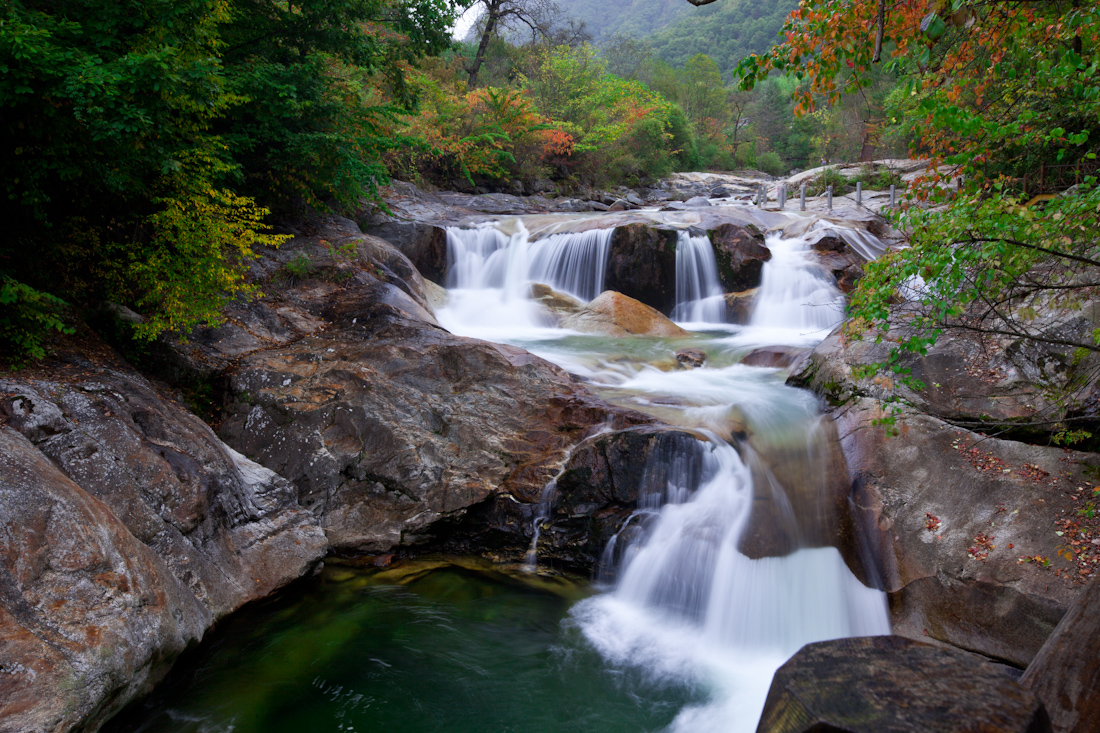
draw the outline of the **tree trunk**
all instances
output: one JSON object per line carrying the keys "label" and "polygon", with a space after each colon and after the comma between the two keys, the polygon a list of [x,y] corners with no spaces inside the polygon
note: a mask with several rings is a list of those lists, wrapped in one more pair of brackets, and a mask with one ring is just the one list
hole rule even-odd
{"label": "tree trunk", "polygon": [[497,23],[500,9],[503,0],[490,0],[486,4],[486,22],[475,57],[468,68],[469,75],[468,80],[468,88],[472,89],[475,85],[478,73],[484,59],[490,39]]}

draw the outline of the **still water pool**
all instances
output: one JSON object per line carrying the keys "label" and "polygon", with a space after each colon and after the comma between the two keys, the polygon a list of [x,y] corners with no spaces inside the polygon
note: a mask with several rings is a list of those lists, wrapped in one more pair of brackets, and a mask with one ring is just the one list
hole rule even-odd
{"label": "still water pool", "polygon": [[649,678],[636,668],[616,669],[588,646],[567,615],[572,603],[590,593],[587,587],[544,578],[514,576],[472,563],[420,562],[381,572],[328,566],[320,579],[295,588],[279,598],[250,607],[217,628],[200,648],[183,660],[152,696],[132,706],[105,727],[107,732],[254,733],[345,731],[421,732],[426,731],[658,731],[669,725],[684,706],[701,700],[706,694],[683,685]]}

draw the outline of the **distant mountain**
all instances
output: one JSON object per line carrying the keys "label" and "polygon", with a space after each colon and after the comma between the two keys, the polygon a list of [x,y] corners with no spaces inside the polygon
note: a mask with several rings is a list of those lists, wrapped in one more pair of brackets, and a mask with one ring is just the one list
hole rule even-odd
{"label": "distant mountain", "polygon": [[[712,4],[691,10],[647,39],[657,56],[675,66],[680,66],[690,57],[700,53],[708,54],[727,76],[741,58],[754,53],[761,53],[779,41],[778,33],[789,13],[797,7],[799,0],[719,0]],[[679,0],[686,6],[686,0]]]}
{"label": "distant mountain", "polygon": [[644,38],[671,25],[691,12],[694,8],[685,0],[622,0],[611,2],[607,0],[557,0],[557,4],[563,13],[576,19],[584,21],[596,44],[618,33]]}
{"label": "distant mountain", "polygon": [[657,56],[675,66],[680,66],[693,55],[704,53],[713,58],[726,76],[742,57],[754,53],[761,53],[778,41],[777,35],[786,17],[798,4],[798,0],[722,0],[696,9],[685,0],[557,0],[558,6],[565,15],[585,22],[597,45],[618,33],[646,40],[651,44]]}

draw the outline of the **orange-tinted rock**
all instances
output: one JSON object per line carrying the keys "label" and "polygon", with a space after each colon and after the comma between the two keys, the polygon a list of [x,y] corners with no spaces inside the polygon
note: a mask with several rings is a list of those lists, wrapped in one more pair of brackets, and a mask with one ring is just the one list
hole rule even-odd
{"label": "orange-tinted rock", "polygon": [[670,337],[686,337],[690,334],[678,326],[654,308],[627,296],[613,291],[605,291],[575,314],[563,319],[561,327],[588,333],[596,333],[619,337],[631,335]]}

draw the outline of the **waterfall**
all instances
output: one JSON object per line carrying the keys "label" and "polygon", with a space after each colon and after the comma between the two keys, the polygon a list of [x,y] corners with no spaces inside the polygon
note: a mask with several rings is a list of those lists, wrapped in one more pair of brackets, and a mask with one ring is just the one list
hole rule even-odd
{"label": "waterfall", "polygon": [[509,235],[492,225],[483,225],[472,229],[453,227],[447,228],[449,270],[448,287],[454,289],[501,289],[508,299],[525,298],[531,282],[542,283],[584,301],[593,300],[602,290],[613,229],[599,229],[580,232],[560,232],[533,241],[523,221],[516,219],[514,233]]}
{"label": "waterfall", "polygon": [[850,571],[835,547],[800,548],[787,556],[750,559],[739,550],[739,541],[753,520],[753,475],[732,445],[713,437],[703,455],[703,471],[680,467],[681,476],[669,472],[669,484],[695,483],[686,500],[677,500],[684,492],[669,492],[669,498],[652,519],[642,538],[626,548],[615,547],[622,567],[614,590],[583,602],[574,608],[573,619],[587,639],[612,663],[644,668],[652,676],[680,682],[687,679],[711,689],[711,702],[682,710],[671,729],[687,731],[754,731],[775,669],[806,643],[834,638],[890,633],[884,593],[865,587]]}
{"label": "waterfall", "polygon": [[693,235],[682,230],[678,235],[676,254],[676,304],[671,315],[672,320],[682,322],[727,323],[727,307],[724,297],[724,291],[718,277],[717,265],[712,245],[707,235]]}
{"label": "waterfall", "polygon": [[788,343],[804,341],[817,343],[843,320],[845,299],[829,275],[809,258],[810,247],[805,237],[785,239],[778,235],[770,235],[765,242],[773,255],[765,264],[753,312],[748,325],[752,328],[774,332],[772,343]]}

